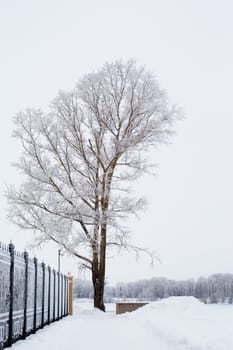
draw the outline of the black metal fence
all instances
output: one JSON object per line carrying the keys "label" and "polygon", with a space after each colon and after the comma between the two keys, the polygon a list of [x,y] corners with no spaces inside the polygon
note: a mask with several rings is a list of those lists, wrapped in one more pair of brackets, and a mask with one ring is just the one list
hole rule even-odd
{"label": "black metal fence", "polygon": [[21,253],[17,252],[12,243],[8,245],[0,243],[0,350],[10,346],[16,341],[24,338],[41,328],[68,315],[68,277],[48,267],[43,263],[38,263],[37,258],[31,259],[27,252]]}

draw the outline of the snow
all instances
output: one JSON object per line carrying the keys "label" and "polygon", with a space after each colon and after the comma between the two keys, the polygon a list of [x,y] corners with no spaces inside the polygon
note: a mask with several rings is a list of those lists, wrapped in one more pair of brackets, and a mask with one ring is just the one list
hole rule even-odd
{"label": "snow", "polygon": [[81,303],[75,302],[75,312],[74,316],[69,316],[58,322],[54,323],[26,339],[13,345],[13,350],[74,350],[83,348],[86,350],[90,350],[94,348],[98,350],[127,350],[155,349],[162,350],[229,350],[233,349],[233,305],[206,305],[191,297],[171,297],[160,301],[151,303],[133,312],[120,315],[115,315],[114,311],[115,307],[113,304],[107,304],[107,312],[104,313],[98,310],[93,310],[92,306],[89,302]]}

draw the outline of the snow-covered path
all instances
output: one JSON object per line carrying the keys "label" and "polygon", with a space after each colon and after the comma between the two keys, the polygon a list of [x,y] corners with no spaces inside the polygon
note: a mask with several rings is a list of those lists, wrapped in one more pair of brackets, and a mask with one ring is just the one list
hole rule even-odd
{"label": "snow-covered path", "polygon": [[97,350],[138,350],[146,349],[169,350],[233,350],[233,305],[205,305],[190,297],[178,297],[176,298],[169,298],[159,302],[152,303],[132,313],[117,316],[112,312],[103,313],[97,310],[92,310],[88,304],[75,304],[75,315],[72,317],[68,317],[41,330],[35,335],[31,336],[25,341],[20,341],[13,346],[12,350],[74,350],[78,349],[93,350],[93,348]]}

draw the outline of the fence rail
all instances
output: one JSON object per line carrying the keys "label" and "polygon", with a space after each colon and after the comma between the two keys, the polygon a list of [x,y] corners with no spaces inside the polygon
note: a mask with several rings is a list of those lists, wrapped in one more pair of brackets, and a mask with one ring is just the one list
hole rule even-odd
{"label": "fence rail", "polygon": [[56,271],[43,263],[38,263],[37,258],[31,259],[27,252],[21,253],[17,252],[13,244],[6,245],[0,242],[0,350],[10,346],[19,339],[24,339],[29,335],[41,328],[68,315],[68,290],[69,286],[68,281],[68,277]]}

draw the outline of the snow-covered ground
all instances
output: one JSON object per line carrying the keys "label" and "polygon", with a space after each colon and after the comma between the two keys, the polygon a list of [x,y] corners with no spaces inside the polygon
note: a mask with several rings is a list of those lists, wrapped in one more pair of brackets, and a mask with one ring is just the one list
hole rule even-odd
{"label": "snow-covered ground", "polygon": [[90,303],[75,303],[75,315],[52,324],[23,341],[14,344],[12,350],[74,350],[78,349],[93,350],[140,350],[144,349],[169,350],[233,350],[233,305],[206,305],[201,303],[193,297],[172,297],[158,302],[154,302],[134,312],[120,315],[115,315],[114,310],[114,305],[107,305],[107,312],[103,313],[97,310],[94,310]]}

